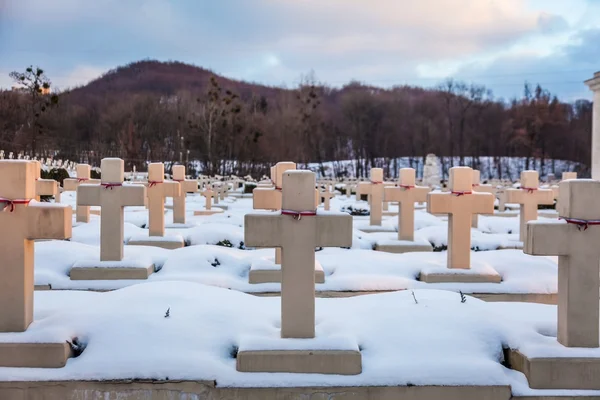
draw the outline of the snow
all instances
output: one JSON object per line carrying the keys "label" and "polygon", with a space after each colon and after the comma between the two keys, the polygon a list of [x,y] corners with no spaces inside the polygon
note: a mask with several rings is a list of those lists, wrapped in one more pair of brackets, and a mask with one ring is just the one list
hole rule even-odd
{"label": "snow", "polygon": [[[249,212],[271,213],[252,210],[252,199],[241,199],[229,205],[229,210],[219,215],[193,216],[194,205],[204,200],[197,195],[188,195],[187,224],[172,224],[172,210],[165,213],[168,235],[180,235],[188,246],[174,250],[143,246],[125,246],[123,265],[154,263],[157,271],[146,280],[98,281],[70,281],[69,272],[73,266],[97,266],[99,255],[100,216],[92,215],[89,224],[75,224],[71,241],[35,242],[35,283],[56,289],[99,290],[120,289],[105,293],[55,290],[35,292],[35,321],[25,333],[0,333],[0,342],[31,341],[35,342],[62,341],[78,337],[87,347],[80,357],[69,360],[65,368],[44,370],[0,368],[0,380],[96,380],[125,379],[216,380],[219,386],[255,387],[276,386],[417,385],[511,385],[515,395],[578,393],[569,391],[532,391],[522,374],[502,367],[503,346],[518,349],[529,356],[600,357],[599,349],[566,349],[556,343],[556,306],[522,303],[486,303],[470,296],[464,304],[458,293],[556,294],[557,288],[557,257],[534,257],[517,250],[496,250],[518,245],[518,210],[508,217],[479,216],[479,228],[471,230],[472,244],[480,251],[472,252],[472,270],[481,273],[496,271],[502,278],[502,283],[448,283],[428,284],[417,280],[421,272],[446,272],[446,251],[396,254],[372,251],[373,246],[397,238],[397,216],[382,218],[389,232],[367,234],[355,228],[368,226],[369,216],[354,216],[353,242],[350,249],[332,248],[318,249],[315,254],[325,273],[325,283],[315,285],[318,292],[396,292],[354,297],[316,300],[316,339],[280,340],[280,298],[252,296],[252,293],[280,292],[280,283],[249,284],[248,271],[260,265],[273,266],[274,249],[244,249],[244,215]],[[361,349],[364,373],[355,376],[238,373],[235,369],[235,351],[256,349]],[[418,209],[415,213],[415,238],[433,243],[438,250],[447,245],[447,220]],[[124,242],[141,235],[147,238],[147,211],[142,207],[125,208]],[[339,213],[343,207],[353,204],[368,208],[368,204],[339,196],[331,200],[332,213]],[[75,205],[75,194],[62,195],[65,204]],[[565,223],[556,219],[540,219],[540,223]],[[232,247],[216,246],[228,240]]]}

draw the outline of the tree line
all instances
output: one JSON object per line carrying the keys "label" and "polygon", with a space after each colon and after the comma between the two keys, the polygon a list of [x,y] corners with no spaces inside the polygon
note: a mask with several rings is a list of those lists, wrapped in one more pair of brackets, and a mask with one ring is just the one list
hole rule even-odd
{"label": "tree line", "polygon": [[98,165],[103,157],[122,157],[129,169],[144,170],[147,161],[163,161],[186,164],[192,173],[259,176],[268,173],[270,164],[284,160],[316,164],[325,175],[324,162],[354,159],[346,170],[335,170],[338,175],[366,176],[370,167],[383,167],[388,174],[396,168],[398,157],[407,157],[422,165],[427,154],[441,155],[444,176],[452,165],[470,165],[477,168],[481,157],[489,157],[500,163],[504,157],[525,157],[526,168],[547,169],[552,160],[566,160],[577,164],[581,175],[589,174],[591,137],[592,103],[586,100],[564,102],[541,86],[524,83],[522,96],[509,100],[497,99],[487,87],[449,79],[431,89],[409,86],[382,88],[353,81],[338,89],[321,83],[310,73],[294,88],[277,88],[226,79],[204,69],[177,62],[140,61],[111,71],[85,86],[49,94],[50,80],[41,69],[30,67],[23,73],[16,72],[10,75],[22,89],[0,91],[0,149],[45,157],[68,159]]}

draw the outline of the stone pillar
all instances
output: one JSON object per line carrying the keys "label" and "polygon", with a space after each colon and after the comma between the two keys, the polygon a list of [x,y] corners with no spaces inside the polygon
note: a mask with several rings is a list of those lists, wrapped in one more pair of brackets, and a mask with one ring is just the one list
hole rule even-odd
{"label": "stone pillar", "polygon": [[593,78],[584,83],[594,92],[593,105],[592,128],[591,169],[591,177],[596,180],[600,180],[600,71],[595,73]]}

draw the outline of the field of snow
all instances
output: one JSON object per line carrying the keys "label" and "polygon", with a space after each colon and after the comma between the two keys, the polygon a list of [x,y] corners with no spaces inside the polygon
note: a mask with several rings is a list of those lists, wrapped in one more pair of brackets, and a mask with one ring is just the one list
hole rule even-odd
{"label": "field of snow", "polygon": [[[202,209],[204,198],[189,194],[186,225],[171,224],[166,232],[183,236],[187,246],[177,250],[125,245],[125,260],[152,260],[157,271],[144,281],[70,281],[68,272],[77,261],[99,259],[100,216],[93,215],[90,224],[75,223],[71,241],[40,241],[35,243],[35,284],[70,290],[36,291],[35,296],[35,321],[25,333],[0,333],[0,342],[66,340],[76,337],[87,347],[80,357],[69,360],[65,368],[44,370],[0,368],[0,380],[108,380],[112,379],[213,380],[226,387],[391,385],[511,385],[514,394],[558,394],[565,391],[531,391],[523,374],[503,367],[503,348],[525,349],[538,355],[578,356],[583,357],[600,356],[600,350],[565,349],[556,344],[556,306],[525,303],[487,303],[468,295],[463,303],[459,293],[557,293],[557,261],[555,257],[531,257],[518,250],[496,250],[508,245],[518,245],[518,213],[513,217],[481,216],[478,229],[472,229],[472,267],[479,270],[495,269],[504,279],[501,284],[481,283],[426,284],[417,279],[421,272],[445,268],[447,252],[393,254],[373,251],[374,244],[396,236],[397,216],[383,217],[391,233],[365,233],[355,228],[368,224],[368,216],[354,216],[353,244],[350,249],[324,248],[315,253],[325,272],[325,283],[316,285],[317,291],[401,291],[348,298],[316,300],[316,339],[302,339],[301,348],[329,348],[340,342],[361,349],[364,372],[358,376],[240,373],[235,369],[235,355],[240,344],[257,343],[263,346],[300,346],[293,341],[279,340],[280,298],[255,296],[251,293],[280,291],[279,283],[248,284],[251,263],[273,257],[274,249],[247,249],[244,244],[244,215],[252,210],[252,199],[225,200],[228,210],[218,215],[193,217],[193,210]],[[440,249],[447,245],[447,222],[420,209],[416,211],[415,235],[427,240]],[[142,207],[131,207],[125,211],[125,240],[146,232],[147,214]],[[339,210],[350,205],[368,210],[368,204],[338,195],[331,203],[332,210]],[[75,204],[74,193],[64,193],[62,203]],[[166,210],[167,224],[172,222],[172,210]],[[97,292],[84,289],[113,291]]]}

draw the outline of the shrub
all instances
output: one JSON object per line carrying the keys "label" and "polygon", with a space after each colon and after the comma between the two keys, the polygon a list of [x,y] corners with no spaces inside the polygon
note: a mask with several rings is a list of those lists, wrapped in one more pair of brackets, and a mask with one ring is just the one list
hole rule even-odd
{"label": "shrub", "polygon": [[243,193],[246,194],[251,194],[256,187],[257,187],[257,185],[253,183],[245,183],[244,185],[244,189]]}

